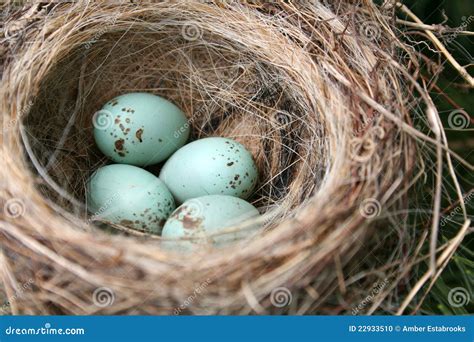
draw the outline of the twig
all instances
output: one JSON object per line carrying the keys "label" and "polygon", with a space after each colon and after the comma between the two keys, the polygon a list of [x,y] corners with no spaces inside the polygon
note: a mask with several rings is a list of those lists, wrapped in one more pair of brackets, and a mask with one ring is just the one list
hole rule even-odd
{"label": "twig", "polygon": [[[445,266],[445,262],[450,259],[453,253],[454,253],[466,234],[470,225],[471,221],[467,220],[461,229],[458,233],[454,238],[450,240],[450,244],[437,260],[438,271],[431,281],[434,282],[438,278],[444,268],[443,265]],[[428,280],[432,276],[432,272],[430,268],[423,276],[415,285],[403,302],[397,312],[397,315],[402,315],[406,308],[414,297]]]}
{"label": "twig", "polygon": [[439,25],[430,25],[422,23],[417,23],[400,19],[396,19],[396,23],[415,28],[437,32],[440,34],[446,33],[450,33],[450,34],[454,33],[458,35],[474,35],[474,32],[470,31],[465,31],[457,29],[459,28],[454,28],[446,27]]}
{"label": "twig", "polygon": [[[474,78],[468,73],[464,67],[460,65],[444,46],[442,42],[438,39],[432,31],[427,29],[424,29],[425,32],[430,39],[433,43],[447,59],[451,64],[468,83],[470,87],[474,88]],[[397,5],[403,12],[412,18],[415,22],[419,24],[424,24],[409,8],[402,4],[398,2]]]}

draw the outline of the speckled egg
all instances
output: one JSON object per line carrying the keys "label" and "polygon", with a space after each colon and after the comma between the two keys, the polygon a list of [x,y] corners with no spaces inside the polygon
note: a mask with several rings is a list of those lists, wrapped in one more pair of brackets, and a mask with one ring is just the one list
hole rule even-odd
{"label": "speckled egg", "polygon": [[188,199],[213,194],[236,196],[244,199],[250,196],[257,182],[258,174],[256,166],[249,151],[241,144],[231,139],[218,137],[211,137],[194,141],[186,145],[173,154],[163,167],[160,173],[160,179],[167,185],[177,202],[182,203]]}
{"label": "speckled egg", "polygon": [[157,177],[151,173],[138,167],[124,164],[114,164],[99,168],[91,177],[87,185],[87,207],[92,216],[90,220],[102,220],[107,221],[150,233],[160,233],[167,218],[175,208],[174,199],[164,183]]}
{"label": "speckled egg", "polygon": [[[261,225],[251,221],[259,216],[258,210],[252,205],[246,201],[233,196],[219,195],[210,195],[188,200],[185,202],[174,211],[166,222],[162,234],[163,240],[162,245],[167,249],[179,251],[191,251],[207,245],[218,247],[223,247],[228,245],[233,242],[246,238],[255,232]],[[243,228],[234,228],[241,223]]]}
{"label": "speckled egg", "polygon": [[97,145],[104,154],[115,162],[141,166],[156,164],[164,160],[186,143],[189,135],[189,125],[184,114],[176,105],[161,97],[147,93],[130,93],[114,98],[104,105],[102,109],[93,116],[94,136]]}

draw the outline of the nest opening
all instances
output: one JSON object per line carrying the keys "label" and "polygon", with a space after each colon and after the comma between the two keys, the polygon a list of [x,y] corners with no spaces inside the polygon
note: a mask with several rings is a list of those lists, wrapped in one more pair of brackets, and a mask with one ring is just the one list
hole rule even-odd
{"label": "nest opening", "polygon": [[[328,147],[323,118],[307,98],[305,85],[295,83],[288,71],[275,64],[263,54],[228,38],[217,28],[212,31],[194,21],[176,21],[154,18],[156,25],[132,25],[124,27],[107,19],[95,25],[106,28],[98,32],[92,30],[78,43],[51,68],[39,85],[39,92],[24,123],[35,156],[54,182],[79,201],[83,201],[86,181],[95,169],[109,162],[98,150],[93,141],[92,118],[105,102],[116,96],[129,92],[143,91],[166,97],[185,111],[192,132],[190,140],[211,136],[230,137],[244,144],[251,152],[258,166],[260,177],[258,189],[250,201],[263,212],[273,209],[272,216],[284,216],[308,199],[318,187],[328,166]],[[74,204],[46,184],[41,190],[49,199],[70,211],[79,212],[83,209],[73,208]],[[157,174],[161,164],[148,167],[149,171]]]}

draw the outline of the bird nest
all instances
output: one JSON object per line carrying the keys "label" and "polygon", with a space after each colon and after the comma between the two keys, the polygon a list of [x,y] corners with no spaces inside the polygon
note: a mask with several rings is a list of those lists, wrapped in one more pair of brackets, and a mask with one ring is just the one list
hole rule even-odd
{"label": "bird nest", "polygon": [[[416,141],[436,141],[413,128],[413,107],[420,106],[433,110],[427,91],[414,82],[419,57],[401,40],[392,20],[397,6],[348,1],[307,1],[291,3],[243,2],[195,2],[173,3],[50,3],[18,9],[6,5],[1,55],[3,76],[0,88],[0,105],[4,114],[1,198],[4,210],[0,227],[0,256],[7,312],[30,314],[176,314],[329,313],[389,311],[395,297],[394,290],[412,266],[408,261],[424,241],[426,231],[417,232],[393,211],[408,208],[407,191],[416,187],[416,175],[424,170],[423,150]],[[188,116],[192,139],[214,136],[231,137],[246,146],[253,156],[260,174],[256,193],[249,200],[261,211],[265,229],[255,238],[221,249],[204,249],[190,256],[160,249],[160,238],[117,226],[105,228],[89,216],[85,206],[85,183],[94,170],[110,162],[94,146],[92,116],[114,96],[133,91],[148,92],[163,96],[178,105]],[[376,288],[377,298],[361,308],[360,303]],[[146,168],[157,175],[161,164]]]}

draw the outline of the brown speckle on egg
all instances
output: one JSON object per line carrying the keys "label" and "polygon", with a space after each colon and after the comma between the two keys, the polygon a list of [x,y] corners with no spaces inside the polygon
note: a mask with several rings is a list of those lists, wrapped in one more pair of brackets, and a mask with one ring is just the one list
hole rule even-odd
{"label": "brown speckle on egg", "polygon": [[186,215],[182,218],[183,227],[186,229],[191,229],[198,228],[200,224],[202,221],[202,219],[194,218],[190,216]]}
{"label": "brown speckle on egg", "polygon": [[141,142],[143,142],[142,137],[144,131],[141,127],[141,129],[139,129],[135,132],[137,133],[135,134],[137,139]]}
{"label": "brown speckle on egg", "polygon": [[114,144],[117,151],[123,151],[124,147],[124,141],[125,143],[124,139],[119,139],[117,140],[116,140]]}

